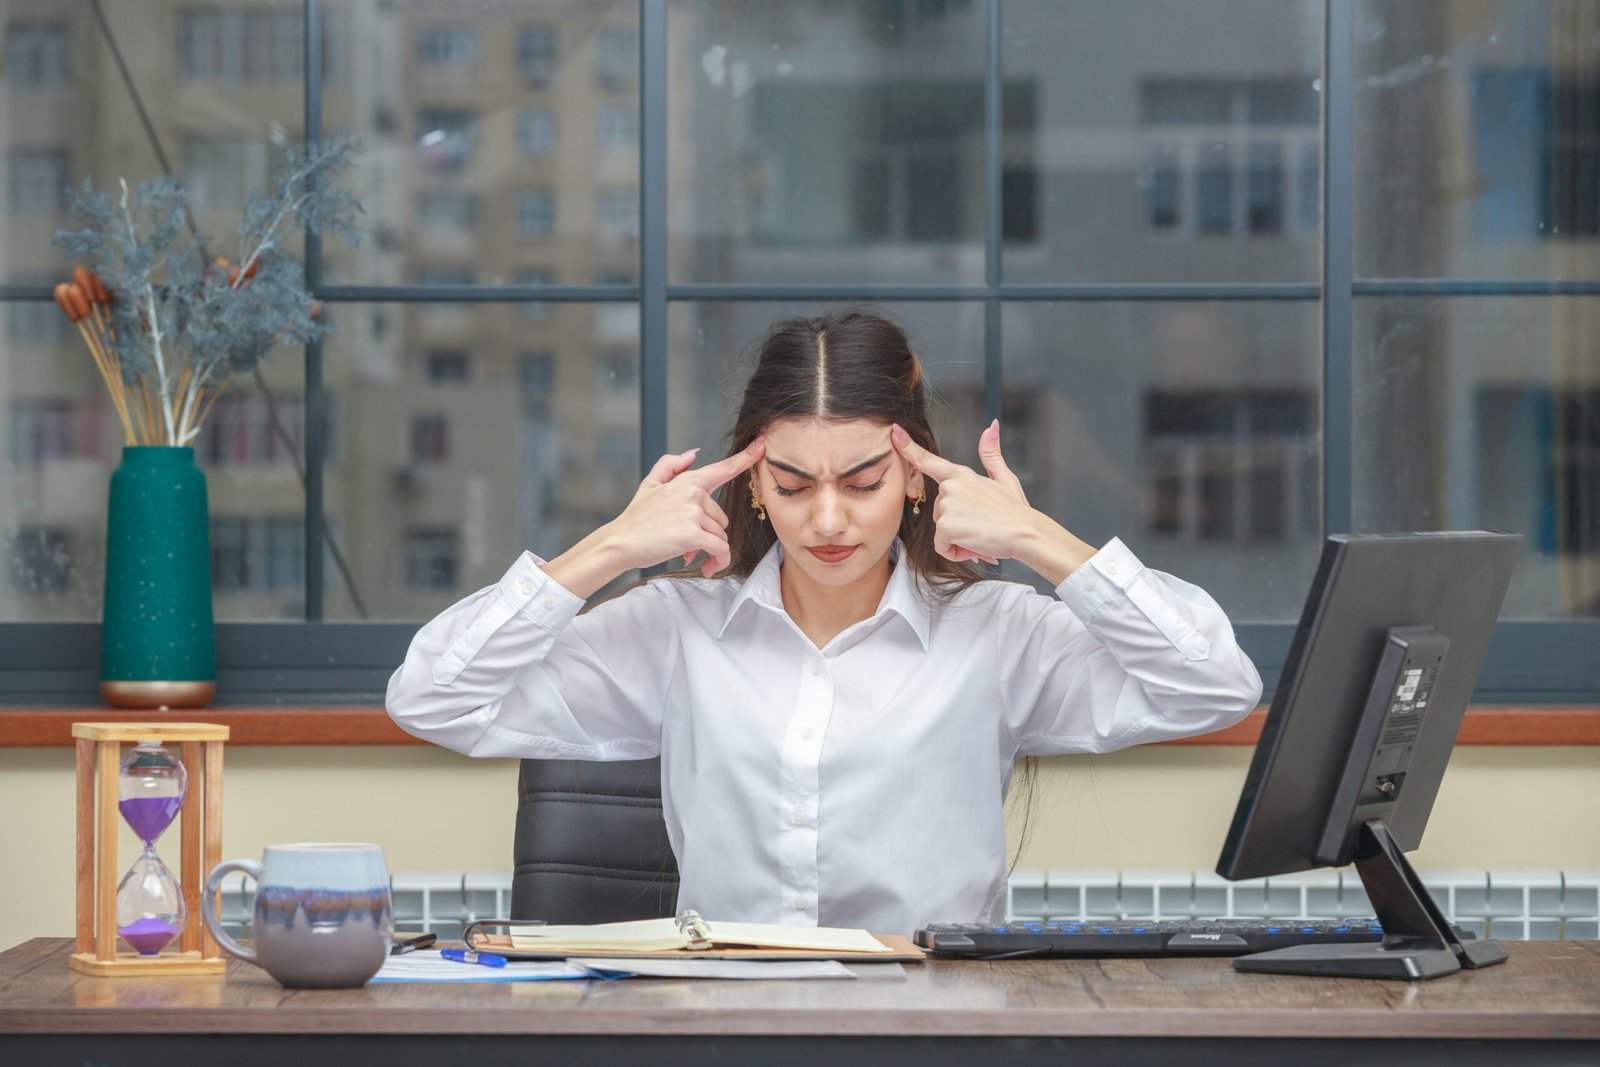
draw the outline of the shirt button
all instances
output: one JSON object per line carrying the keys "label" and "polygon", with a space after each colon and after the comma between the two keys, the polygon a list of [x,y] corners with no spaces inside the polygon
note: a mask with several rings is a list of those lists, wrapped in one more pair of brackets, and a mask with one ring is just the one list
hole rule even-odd
{"label": "shirt button", "polygon": [[1097,583],[1095,579],[1091,577],[1084,580],[1083,587],[1086,592],[1094,592],[1097,588]]}
{"label": "shirt button", "polygon": [[801,739],[809,741],[814,737],[814,730],[810,728],[805,728],[800,732]]}
{"label": "shirt button", "polygon": [[813,661],[811,671],[813,675],[820,675],[823,670],[823,665],[821,659]]}
{"label": "shirt button", "polygon": [[534,587],[531,581],[525,579],[519,582],[518,587],[519,592],[524,596],[531,595]]}
{"label": "shirt button", "polygon": [[1117,572],[1117,566],[1114,564],[1106,564],[1105,570],[1108,575],[1115,575]]}
{"label": "shirt button", "polygon": [[808,905],[808,901],[806,897],[802,896],[797,896],[793,902],[794,906],[797,911],[805,911]]}
{"label": "shirt button", "polygon": [[807,817],[806,812],[802,809],[795,809],[792,814],[792,820],[796,826],[800,826],[805,825],[807,821]]}
{"label": "shirt button", "polygon": [[544,608],[552,609],[556,606],[556,602],[554,596],[546,596],[543,601]]}

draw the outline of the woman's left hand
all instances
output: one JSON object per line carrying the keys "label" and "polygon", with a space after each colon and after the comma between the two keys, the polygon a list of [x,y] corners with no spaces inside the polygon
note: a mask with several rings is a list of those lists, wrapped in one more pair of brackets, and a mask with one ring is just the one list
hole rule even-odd
{"label": "woman's left hand", "polygon": [[1034,515],[1021,484],[1002,457],[997,419],[979,437],[979,455],[988,476],[933,454],[912,441],[904,429],[896,425],[891,428],[891,440],[900,455],[924,476],[938,483],[939,489],[931,515],[936,526],[935,549],[940,555],[955,562],[980,558],[992,564],[1015,555],[1015,535]]}
{"label": "woman's left hand", "polygon": [[891,440],[898,453],[926,478],[931,478],[940,485],[931,516],[936,525],[935,550],[942,556],[953,561],[981,559],[991,563],[1015,557],[1057,584],[1095,551],[1054,521],[1030,506],[1019,480],[1003,459],[997,419],[980,436],[978,451],[987,476],[935,455],[915,443],[899,425],[891,427]]}

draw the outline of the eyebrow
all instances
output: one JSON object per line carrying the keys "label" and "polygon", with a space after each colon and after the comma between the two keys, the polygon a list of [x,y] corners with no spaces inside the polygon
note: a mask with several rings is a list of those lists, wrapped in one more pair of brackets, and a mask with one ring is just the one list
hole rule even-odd
{"label": "eyebrow", "polygon": [[[849,478],[862,472],[889,457],[891,451],[886,451],[854,466],[840,475],[841,478]],[[792,465],[768,457],[766,461],[769,465],[806,480],[817,480],[816,476]]]}

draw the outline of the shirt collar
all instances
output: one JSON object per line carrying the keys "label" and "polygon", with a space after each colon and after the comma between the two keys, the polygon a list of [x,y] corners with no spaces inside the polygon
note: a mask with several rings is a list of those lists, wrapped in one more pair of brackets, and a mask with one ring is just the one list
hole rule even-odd
{"label": "shirt collar", "polygon": [[[912,628],[925,652],[929,647],[930,614],[927,601],[917,588],[918,584],[910,566],[904,563],[904,546],[897,538],[890,548],[890,559],[896,562],[874,618],[888,612],[899,614]],[[730,605],[717,635],[720,640],[739,612],[747,603],[754,602],[776,612],[783,613],[780,579],[780,570],[784,555],[781,542],[775,541],[745,581]]]}

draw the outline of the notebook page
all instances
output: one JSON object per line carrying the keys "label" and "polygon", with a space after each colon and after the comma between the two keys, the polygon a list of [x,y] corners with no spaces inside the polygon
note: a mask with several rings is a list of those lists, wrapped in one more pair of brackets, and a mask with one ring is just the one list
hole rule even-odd
{"label": "notebook page", "polygon": [[519,950],[540,951],[599,951],[612,950],[649,951],[673,949],[689,944],[690,939],[678,929],[676,920],[669,918],[655,919],[592,925],[512,926],[510,932],[513,947]]}
{"label": "notebook page", "polygon": [[864,930],[856,929],[711,921],[712,942],[718,946],[737,945],[824,951],[894,952]]}

